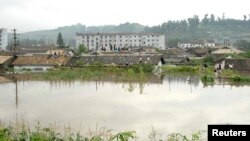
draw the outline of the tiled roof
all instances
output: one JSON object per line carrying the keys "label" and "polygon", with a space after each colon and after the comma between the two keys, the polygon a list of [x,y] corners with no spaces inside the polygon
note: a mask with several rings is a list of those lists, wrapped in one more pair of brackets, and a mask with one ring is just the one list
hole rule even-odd
{"label": "tiled roof", "polygon": [[14,56],[0,56],[0,64],[3,64],[7,61],[13,57]]}
{"label": "tiled roof", "polygon": [[166,50],[163,54],[164,57],[186,57],[191,56],[191,54],[180,48],[170,48]]}
{"label": "tiled roof", "polygon": [[212,54],[232,54],[237,53],[235,54],[243,53],[244,53],[244,52],[238,49],[231,47],[223,47],[217,50],[212,52]]}
{"label": "tiled roof", "polygon": [[16,65],[36,65],[57,66],[57,65],[59,66],[67,64],[67,63],[70,59],[70,57],[63,56],[43,55],[41,56],[18,56],[16,60],[15,59],[13,63],[11,64]]}

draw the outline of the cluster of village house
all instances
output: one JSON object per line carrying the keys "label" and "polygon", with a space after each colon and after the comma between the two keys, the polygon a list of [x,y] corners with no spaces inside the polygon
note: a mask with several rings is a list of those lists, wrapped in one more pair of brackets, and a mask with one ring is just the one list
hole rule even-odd
{"label": "cluster of village house", "polygon": [[[17,54],[14,52],[0,51],[0,71],[3,72],[11,67],[18,71],[27,69],[36,71],[43,71],[57,67],[62,66],[75,67],[99,62],[105,65],[123,65],[121,66],[142,63],[157,65],[159,62],[169,64],[184,64],[192,58],[194,59],[201,58],[209,54],[219,57],[228,54],[239,54],[244,52],[242,51],[227,45],[217,46],[212,40],[193,42],[179,42],[178,47],[165,49],[165,36],[160,34],[141,33],[137,34],[133,33],[108,33],[84,34],[76,33],[76,42],[77,46],[82,44],[93,52],[89,54],[83,54],[75,57],[71,49],[60,49],[40,47],[32,48],[24,48]],[[246,59],[227,59],[225,60],[219,60],[221,65],[222,64],[226,67],[233,64],[234,68],[240,70],[250,70],[250,60]],[[161,50],[160,53],[155,50]]]}

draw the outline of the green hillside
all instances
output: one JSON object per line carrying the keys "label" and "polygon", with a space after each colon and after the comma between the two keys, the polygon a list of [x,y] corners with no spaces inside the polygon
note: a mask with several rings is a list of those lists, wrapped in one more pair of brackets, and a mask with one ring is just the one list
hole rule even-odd
{"label": "green hillside", "polygon": [[53,44],[56,42],[57,34],[61,32],[65,43],[71,46],[75,46],[75,33],[79,32],[82,33],[97,33],[110,32],[114,33],[121,32],[148,32],[161,33],[166,35],[166,46],[176,46],[177,41],[186,40],[205,40],[212,39],[216,41],[222,41],[226,37],[230,39],[233,43],[239,40],[250,40],[250,20],[244,14],[242,20],[236,19],[227,19],[223,17],[215,19],[215,17],[213,14],[209,15],[205,14],[203,18],[201,18],[195,15],[192,17],[187,19],[175,21],[168,21],[163,23],[156,26],[151,26],[151,27],[138,24],[138,23],[127,23],[116,25],[90,26],[79,24],[68,26],[60,27],[56,29],[30,32],[20,34],[20,45],[27,46],[31,44],[42,44],[40,45],[49,44]]}

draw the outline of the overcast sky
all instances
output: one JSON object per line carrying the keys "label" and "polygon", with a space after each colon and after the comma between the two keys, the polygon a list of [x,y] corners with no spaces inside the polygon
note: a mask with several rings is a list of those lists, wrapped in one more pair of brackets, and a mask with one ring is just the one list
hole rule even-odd
{"label": "overcast sky", "polygon": [[10,29],[17,28],[21,32],[45,29],[52,29],[60,26],[64,26],[79,23],[87,25],[99,25],[116,24],[127,22],[134,22],[149,26],[161,24],[163,21],[185,19],[196,14],[202,19],[206,13],[211,14],[215,14],[216,17],[222,17],[222,13],[225,13],[226,18],[232,18],[243,19],[244,13],[249,18],[250,10],[250,0],[175,0],[66,0],[0,0],[0,27],[4,27]]}

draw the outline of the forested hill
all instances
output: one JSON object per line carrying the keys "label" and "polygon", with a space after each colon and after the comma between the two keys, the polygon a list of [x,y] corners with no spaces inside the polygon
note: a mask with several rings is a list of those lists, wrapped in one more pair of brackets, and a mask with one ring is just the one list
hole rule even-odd
{"label": "forested hill", "polygon": [[208,15],[206,14],[202,19],[197,16],[196,15],[191,18],[185,19],[187,20],[173,21],[169,21],[162,24],[158,26],[148,27],[146,27],[144,31],[147,32],[153,32],[164,33],[168,42],[174,39],[179,40],[193,40],[204,39],[202,40],[210,39],[217,40],[219,41],[226,37],[233,41],[241,39],[242,40],[249,40],[250,38],[250,19],[247,19],[247,17],[243,16],[242,20],[234,19],[218,18],[216,18],[216,20],[214,15]]}
{"label": "forested hill", "polygon": [[[39,42],[40,44],[49,43],[55,43],[58,33],[61,32],[64,40],[67,44],[74,45],[74,41],[75,33],[78,32],[86,33],[89,32],[94,32],[94,33],[98,32],[102,33],[103,32],[153,32],[165,34],[166,36],[167,45],[172,44],[173,41],[186,40],[211,39],[218,40],[222,40],[225,36],[233,40],[242,39],[250,40],[250,19],[244,15],[241,20],[237,19],[229,19],[224,17],[224,16],[216,18],[212,13],[211,15],[205,14],[203,18],[196,16],[196,15],[190,18],[182,20],[174,21],[168,21],[163,23],[156,26],[151,27],[142,25],[135,23],[126,23],[118,25],[93,26],[87,26],[80,24],[69,26],[60,27],[56,29],[30,32],[21,34],[21,42],[25,43],[30,42]],[[32,41],[33,39],[38,41]]]}
{"label": "forested hill", "polygon": [[76,32],[81,33],[87,33],[92,32],[90,33],[103,32],[140,32],[144,31],[145,26],[135,23],[123,23],[125,24],[115,25],[93,26],[87,26],[80,24],[73,25],[69,26],[60,27],[56,29],[48,30],[37,31],[24,33],[20,34],[20,43],[24,45],[24,46],[27,44],[42,44],[40,45],[47,44],[52,44],[56,42],[57,36],[59,32],[61,32],[65,43],[70,45],[73,46],[75,41],[74,41],[76,33]]}

